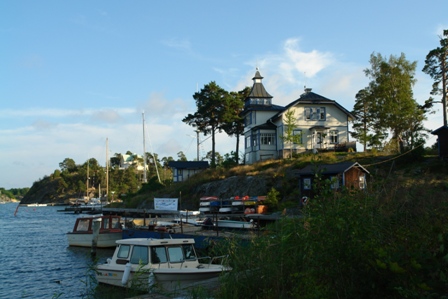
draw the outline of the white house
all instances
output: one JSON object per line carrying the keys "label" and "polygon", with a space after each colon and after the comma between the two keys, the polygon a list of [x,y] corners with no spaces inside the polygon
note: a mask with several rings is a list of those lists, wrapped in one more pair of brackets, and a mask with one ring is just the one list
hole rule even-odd
{"label": "white house", "polygon": [[123,154],[120,158],[120,166],[119,168],[123,170],[129,168],[130,166],[134,166],[137,171],[142,171],[144,170],[143,161],[143,156],[135,154],[130,154],[132,155],[127,154]]}
{"label": "white house", "polygon": [[[253,79],[254,83],[250,94],[246,99],[243,113],[245,120],[244,136],[245,140],[245,164],[251,164],[258,161],[275,158],[287,157],[292,153],[301,153],[299,152],[336,149],[344,147],[349,143],[349,122],[355,117],[347,110],[336,102],[313,92],[309,88],[305,88],[305,92],[297,99],[285,107],[272,104],[272,97],[265,89],[262,83],[263,78],[257,70]],[[295,122],[294,135],[300,135],[298,143],[291,143],[284,140],[286,125],[286,114],[289,110],[293,112]]]}

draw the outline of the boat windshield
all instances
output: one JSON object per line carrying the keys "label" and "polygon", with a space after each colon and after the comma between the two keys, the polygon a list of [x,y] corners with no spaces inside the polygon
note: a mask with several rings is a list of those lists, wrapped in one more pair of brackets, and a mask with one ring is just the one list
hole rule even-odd
{"label": "boat windshield", "polygon": [[142,264],[144,265],[148,264],[148,247],[146,246],[141,246],[135,245],[137,246],[133,246],[133,248],[130,261],[131,264]]}
{"label": "boat windshield", "polygon": [[88,231],[89,229],[90,220],[88,219],[80,219],[77,226],[76,230],[79,231]]}
{"label": "boat windshield", "polygon": [[161,263],[165,263],[167,262],[167,258],[165,248],[164,246],[154,246],[156,247],[151,247],[151,263],[156,264]]}
{"label": "boat windshield", "polygon": [[170,262],[180,262],[184,261],[183,250],[182,252],[182,247],[178,246],[180,247],[168,247],[169,258]]}
{"label": "boat windshield", "polygon": [[196,256],[193,245],[191,244],[187,244],[189,245],[182,245],[185,258],[185,260],[196,260]]}
{"label": "boat windshield", "polygon": [[107,218],[103,218],[102,221],[103,227],[104,229],[108,229],[109,227],[109,219]]}
{"label": "boat windshield", "polygon": [[119,250],[117,254],[117,258],[121,258],[124,259],[128,257],[129,256],[130,246],[131,245],[120,245]]}

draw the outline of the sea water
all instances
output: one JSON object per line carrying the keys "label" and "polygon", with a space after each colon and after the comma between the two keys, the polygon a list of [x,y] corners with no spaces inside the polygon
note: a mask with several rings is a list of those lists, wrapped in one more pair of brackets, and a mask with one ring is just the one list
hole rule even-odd
{"label": "sea water", "polygon": [[79,215],[57,212],[64,207],[19,207],[16,214],[17,203],[0,204],[0,298],[102,298],[97,290],[93,267],[96,261],[102,263],[113,254],[114,249],[96,249],[96,259],[92,259],[92,248],[77,248],[68,246],[66,233],[72,230],[76,219]]}

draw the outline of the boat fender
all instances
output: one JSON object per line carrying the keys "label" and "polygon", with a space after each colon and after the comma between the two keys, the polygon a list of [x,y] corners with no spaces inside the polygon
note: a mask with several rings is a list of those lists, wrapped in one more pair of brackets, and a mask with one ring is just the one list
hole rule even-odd
{"label": "boat fender", "polygon": [[301,202],[303,206],[306,206],[308,202],[308,197],[307,196],[303,196],[301,199]]}
{"label": "boat fender", "polygon": [[153,271],[151,271],[148,277],[148,283],[150,293],[151,291],[151,287],[154,285],[155,281],[155,277]]}
{"label": "boat fender", "polygon": [[126,285],[130,275],[131,268],[131,264],[129,263],[128,262],[125,266],[125,269],[123,274],[122,281],[121,281],[123,286]]}

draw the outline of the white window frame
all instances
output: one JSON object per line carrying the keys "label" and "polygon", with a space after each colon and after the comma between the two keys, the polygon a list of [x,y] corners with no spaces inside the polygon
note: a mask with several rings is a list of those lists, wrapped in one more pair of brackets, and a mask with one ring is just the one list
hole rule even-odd
{"label": "white window frame", "polygon": [[363,176],[359,176],[359,187],[360,189],[364,189],[366,188],[366,184],[365,175],[361,175]]}
{"label": "white window frame", "polygon": [[324,107],[305,107],[304,110],[305,116],[305,120],[320,120],[325,121],[326,119],[326,108]]}
{"label": "white window frame", "polygon": [[293,131],[293,135],[296,136],[296,135],[300,135],[300,139],[298,143],[296,142],[293,143],[296,144],[302,144],[303,140],[303,136],[302,131],[301,129],[294,129]]}
{"label": "white window frame", "polygon": [[306,190],[311,190],[311,186],[312,182],[311,183],[311,178],[304,178],[303,181],[303,189]]}
{"label": "white window frame", "polygon": [[330,144],[338,144],[339,142],[339,131],[337,130],[330,130],[329,133]]}
{"label": "white window frame", "polygon": [[260,133],[260,144],[263,145],[275,145],[275,137],[276,137],[274,133]]}
{"label": "white window frame", "polygon": [[245,148],[250,148],[251,146],[251,135],[250,135],[246,137],[245,140]]}

